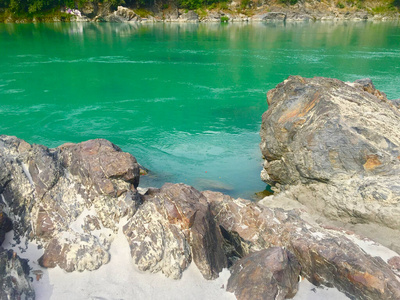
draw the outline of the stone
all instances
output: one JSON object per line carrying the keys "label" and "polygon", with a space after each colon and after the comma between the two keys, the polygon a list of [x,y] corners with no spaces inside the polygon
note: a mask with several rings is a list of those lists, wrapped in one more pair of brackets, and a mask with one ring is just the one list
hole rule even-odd
{"label": "stone", "polygon": [[275,188],[277,198],[282,193],[287,197],[294,199],[329,218],[351,223],[374,223],[397,230],[400,230],[400,186],[398,182],[400,171],[400,111],[386,98],[385,94],[375,89],[371,81],[367,79],[357,81],[353,83],[347,83],[334,79],[316,77],[309,79],[298,76],[291,76],[267,94],[269,108],[263,115],[262,119],[260,148],[264,159],[264,167],[260,178]]}
{"label": "stone", "polygon": [[81,5],[81,9],[80,10],[82,14],[91,19],[97,16],[98,10],[98,3],[96,2],[85,2]]}
{"label": "stone", "polygon": [[2,211],[2,204],[0,204],[0,246],[1,246],[5,239],[5,234],[10,231],[12,230],[12,223],[11,219],[7,216],[7,214]]}
{"label": "stone", "polygon": [[139,22],[141,19],[134,11],[128,8],[122,6],[118,6],[116,11],[115,11],[104,17],[104,19],[108,22],[120,23],[125,22]]}
{"label": "stone", "polygon": [[400,108],[400,99],[394,99],[390,101],[394,104],[395,108],[396,106],[399,110]]}
{"label": "stone", "polygon": [[62,232],[54,237],[47,245],[43,255],[39,258],[39,263],[42,267],[49,268],[53,268],[57,266],[68,272],[89,270],[92,271],[97,269],[104,264],[108,263],[110,256],[105,245],[102,245],[98,239],[95,236],[87,234],[80,234],[70,230]]}
{"label": "stone", "polygon": [[231,276],[228,281],[227,287],[227,291],[233,292],[238,300],[254,299],[267,300],[281,300],[294,297],[297,292],[301,267],[294,255],[280,247],[273,247],[252,253],[235,263],[231,270]]}
{"label": "stone", "polygon": [[388,260],[388,264],[396,271],[400,271],[400,256],[395,256],[393,257]]}
{"label": "stone", "polygon": [[209,11],[207,15],[203,18],[200,20],[203,22],[221,22],[221,18],[223,15],[222,13],[215,11]]}
{"label": "stone", "polygon": [[21,259],[16,253],[11,250],[4,250],[0,249],[0,299],[18,299],[35,300],[35,292],[32,286],[31,281],[29,277],[29,268],[27,260]]}
{"label": "stone", "polygon": [[223,238],[219,228],[215,221],[205,197],[198,191],[192,187],[182,184],[166,184],[160,189],[149,189],[143,197],[144,202],[135,214],[124,227],[124,233],[127,237],[131,250],[133,260],[139,269],[154,272],[162,271],[167,276],[176,279],[180,278],[183,271],[189,264],[193,260],[205,279],[215,279],[223,268],[227,266],[227,261],[222,247],[223,243]]}
{"label": "stone", "polygon": [[255,15],[250,19],[253,21],[285,21],[287,16],[287,14],[283,12],[269,12],[267,13],[266,13]]}
{"label": "stone", "polygon": [[[77,144],[66,144],[54,149],[39,145],[31,145],[15,137],[0,136],[0,199],[4,204],[4,212],[13,222],[14,233],[16,237],[25,236],[40,243],[48,251],[57,245],[63,245],[61,237],[65,234],[76,236],[76,243],[97,238],[91,232],[101,229],[110,229],[117,233],[121,219],[125,217],[129,218],[134,214],[141,200],[136,188],[139,182],[139,165],[131,154],[126,153],[110,142],[102,139],[88,141]],[[93,268],[90,263],[80,263],[78,257],[74,267],[64,265],[66,269],[75,268],[81,270],[81,265],[87,268]],[[78,255],[82,257],[91,251],[91,245],[86,252],[85,246]],[[106,263],[106,254],[102,253],[98,263]],[[70,231],[72,224],[75,229]]]}
{"label": "stone", "polygon": [[199,21],[199,17],[198,14],[191,10],[184,12],[179,16],[179,21],[186,22],[197,22]]}
{"label": "stone", "polygon": [[163,11],[163,17],[164,21],[170,22],[174,22],[178,21],[179,16],[179,12],[177,7],[173,6],[175,7],[170,7],[166,10]]}
{"label": "stone", "polygon": [[201,193],[207,198],[217,223],[226,231],[225,235],[231,234],[240,235],[240,244],[236,243],[236,255],[244,255],[272,247],[283,247],[288,251],[294,254],[302,268],[301,273],[311,282],[316,285],[334,286],[352,299],[400,299],[400,283],[388,264],[378,257],[372,257],[366,253],[357,245],[345,237],[341,232],[326,229],[307,223],[299,217],[299,213],[294,210],[286,211],[278,208],[272,209],[244,199],[235,199],[217,192],[205,191]]}

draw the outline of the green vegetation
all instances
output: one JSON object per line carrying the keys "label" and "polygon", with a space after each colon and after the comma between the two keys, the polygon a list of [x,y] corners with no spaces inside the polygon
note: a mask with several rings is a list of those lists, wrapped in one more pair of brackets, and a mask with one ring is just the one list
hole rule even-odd
{"label": "green vegetation", "polygon": [[345,6],[343,3],[339,2],[338,2],[336,6],[341,9],[343,9]]}
{"label": "green vegetation", "polygon": [[288,5],[294,5],[299,1],[297,0],[279,0],[280,3]]}
{"label": "green vegetation", "polygon": [[193,9],[193,10],[207,7],[208,9],[212,9],[217,8],[225,3],[225,4],[227,8],[227,3],[226,5],[227,0],[178,0],[178,5],[180,8]]}
{"label": "green vegetation", "polygon": [[221,23],[228,22],[229,21],[229,17],[225,16],[221,16]]}

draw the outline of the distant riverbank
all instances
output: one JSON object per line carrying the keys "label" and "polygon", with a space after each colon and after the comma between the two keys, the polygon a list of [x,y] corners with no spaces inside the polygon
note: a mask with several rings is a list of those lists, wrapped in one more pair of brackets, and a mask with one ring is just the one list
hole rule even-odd
{"label": "distant riverbank", "polygon": [[396,20],[400,19],[399,7],[396,1],[351,1],[341,2],[336,0],[322,1],[306,1],[298,2],[294,0],[287,3],[281,0],[269,1],[267,5],[245,0],[238,2],[217,2],[210,5],[194,9],[183,8],[177,3],[150,6],[146,8],[130,8],[121,6],[113,7],[104,3],[97,3],[91,2],[74,7],[59,7],[33,13],[25,12],[13,12],[7,8],[0,8],[0,22],[7,23],[67,22],[112,22],[116,23],[127,22],[210,22],[274,22],[297,21],[311,21],[366,20]]}

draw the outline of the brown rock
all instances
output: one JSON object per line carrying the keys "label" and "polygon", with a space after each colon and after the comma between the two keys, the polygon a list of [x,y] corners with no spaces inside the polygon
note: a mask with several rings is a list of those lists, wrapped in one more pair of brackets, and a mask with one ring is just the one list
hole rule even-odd
{"label": "brown rock", "polygon": [[[369,79],[358,80],[353,83],[346,83],[336,79],[316,77],[311,79],[298,76],[291,76],[286,80],[267,93],[269,106],[262,118],[260,149],[264,157],[264,167],[261,174],[262,180],[274,187],[277,192],[274,196],[285,193],[285,197],[295,200],[331,219],[357,224],[371,223],[400,231],[400,187],[397,182],[400,171],[400,112],[384,94],[376,89]],[[395,243],[400,244],[400,237]]]}
{"label": "brown rock", "polygon": [[57,148],[60,152],[60,157],[63,164],[70,171],[72,175],[79,176],[82,181],[85,185],[93,186],[94,190],[98,194],[104,194],[116,197],[118,192],[118,187],[114,180],[121,179],[132,184],[136,188],[139,183],[139,166],[133,156],[128,153],[122,152],[120,148],[108,141],[100,139],[83,142],[79,144],[65,144]]}
{"label": "brown rock", "polygon": [[236,262],[231,271],[232,274],[228,281],[227,291],[233,292],[238,300],[244,300],[248,299],[255,300],[280,300],[294,297],[297,292],[298,287],[298,283],[301,267],[294,255],[280,247],[273,247],[261,251],[255,252],[247,256]]}
{"label": "brown rock", "polygon": [[198,191],[192,187],[182,184],[166,184],[159,190],[150,190],[144,197],[144,203],[124,227],[124,232],[130,244],[132,257],[140,269],[155,272],[160,271],[173,278],[180,278],[182,271],[188,266],[192,257],[205,279],[214,279],[222,269],[227,266],[227,261],[222,247],[223,239],[219,228],[215,221],[205,197]]}
{"label": "brown rock", "polygon": [[397,271],[400,271],[400,256],[395,256],[391,258],[388,261],[388,263],[392,268],[393,269]]}
{"label": "brown rock", "polygon": [[281,209],[271,209],[243,199],[234,199],[220,193],[206,191],[202,193],[211,205],[211,209],[216,218],[216,222],[222,226],[227,231],[239,234],[248,253],[271,247],[282,246],[295,255],[302,268],[302,274],[312,283],[318,285],[334,286],[351,298],[360,299],[400,299],[400,283],[391,269],[382,259],[372,257],[367,254],[355,244],[341,234],[318,227],[312,226],[301,219],[295,211],[285,211]]}

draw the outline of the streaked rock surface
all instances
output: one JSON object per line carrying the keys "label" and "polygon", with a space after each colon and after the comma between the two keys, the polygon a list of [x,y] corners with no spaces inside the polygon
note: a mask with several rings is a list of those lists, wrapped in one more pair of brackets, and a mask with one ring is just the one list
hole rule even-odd
{"label": "streaked rock surface", "polygon": [[352,223],[374,223],[394,229],[400,230],[400,112],[391,101],[387,100],[385,94],[375,89],[370,80],[359,80],[353,83],[347,83],[334,79],[316,77],[309,79],[298,76],[292,76],[267,93],[269,108],[263,115],[260,135],[262,140],[260,147],[265,160],[261,178],[267,183],[273,186],[278,193],[275,197],[287,197],[298,201],[330,218]]}

